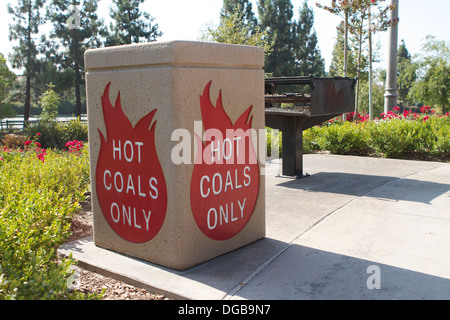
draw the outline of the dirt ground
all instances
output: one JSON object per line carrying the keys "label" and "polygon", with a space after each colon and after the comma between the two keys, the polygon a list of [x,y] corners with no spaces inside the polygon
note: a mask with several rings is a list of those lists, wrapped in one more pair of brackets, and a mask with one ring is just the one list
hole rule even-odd
{"label": "dirt ground", "polygon": [[[105,290],[102,300],[168,300],[165,296],[151,293],[144,289],[133,286],[118,280],[95,273],[76,266],[75,269],[75,281],[73,287],[73,289],[86,293],[101,293],[104,288]],[[73,217],[71,228],[72,234],[67,242],[69,242],[91,236],[93,235],[92,213],[89,198],[88,201],[81,203],[82,210]]]}

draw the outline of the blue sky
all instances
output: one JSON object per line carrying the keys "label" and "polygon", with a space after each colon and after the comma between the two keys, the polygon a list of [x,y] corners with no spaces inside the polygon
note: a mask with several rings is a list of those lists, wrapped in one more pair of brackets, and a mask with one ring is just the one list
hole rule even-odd
{"label": "blue sky", "polygon": [[[205,26],[218,23],[219,15],[223,1],[219,0],[147,0],[141,7],[153,16],[163,34],[161,41],[172,40],[197,40]],[[439,40],[444,40],[450,43],[450,0],[399,0],[400,21],[399,30],[399,39],[404,39],[407,47],[411,54],[419,54],[424,40],[427,35],[434,35]],[[326,62],[326,68],[328,69],[332,56],[332,51],[336,37],[336,29],[339,19],[330,13],[326,12],[315,7],[315,3],[329,4],[331,0],[307,0],[309,5],[315,12],[315,27],[319,41],[319,47]],[[13,3],[17,0],[0,0],[0,52],[7,56],[11,51],[11,44],[8,39],[10,19],[6,9],[8,3]],[[377,38],[381,46],[381,62],[377,67],[385,68],[384,61],[387,45],[387,33],[382,33]],[[110,0],[101,0],[99,14],[101,18],[109,19],[109,12]],[[298,18],[298,11],[304,0],[291,0],[294,7],[294,18]],[[256,0],[252,0],[254,10],[256,14]]]}

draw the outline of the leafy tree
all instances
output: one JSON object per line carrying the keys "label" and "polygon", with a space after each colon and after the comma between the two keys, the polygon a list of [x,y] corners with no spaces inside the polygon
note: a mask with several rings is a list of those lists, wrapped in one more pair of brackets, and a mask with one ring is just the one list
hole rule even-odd
{"label": "leafy tree", "polygon": [[259,0],[258,7],[260,26],[267,34],[267,39],[272,48],[271,52],[266,55],[265,68],[267,73],[271,73],[274,76],[290,76],[295,75],[295,56],[293,51],[294,35],[295,26],[292,20],[293,16],[293,7],[290,0]]}
{"label": "leafy tree", "polygon": [[48,54],[47,59],[41,61],[39,73],[36,80],[35,91],[38,91],[39,96],[46,91],[48,83],[53,83],[55,87],[54,86],[54,90],[59,93],[71,91],[74,87],[74,71],[71,69],[64,69],[60,60],[64,58],[64,56],[61,52],[56,58],[54,55]]}
{"label": "leafy tree", "polygon": [[[386,70],[375,70],[374,75],[374,82],[372,86],[372,111],[374,117],[378,116],[384,112],[384,102],[385,98],[384,96],[385,92]],[[359,106],[359,110],[369,115],[370,110],[369,101],[369,80],[364,80],[360,83]]]}
{"label": "leafy tree", "polygon": [[[355,38],[359,46],[358,65],[358,72],[357,74],[358,78],[363,67],[362,63],[362,57],[363,43],[367,40],[369,40],[369,58],[370,70],[369,81],[372,82],[371,67],[373,57],[372,48],[372,42],[371,37],[373,33],[380,31],[386,31],[390,24],[387,15],[387,13],[390,8],[389,6],[382,8],[379,3],[386,1],[384,0],[356,0],[352,2],[353,13],[350,17],[350,31]],[[355,111],[358,111],[359,82],[358,81],[356,93],[356,102]],[[369,90],[369,100],[372,96],[371,88]]]}
{"label": "leafy tree", "polygon": [[11,56],[12,67],[16,69],[24,69],[24,75],[26,78],[24,112],[24,122],[28,123],[30,114],[31,98],[31,87],[32,79],[35,78],[38,70],[38,54],[39,52],[35,37],[39,32],[39,27],[46,21],[41,12],[42,7],[44,6],[45,0],[18,0],[15,7],[8,3],[8,13],[12,16],[12,20],[14,24],[10,25],[9,32],[9,36],[10,40],[19,40],[19,45],[13,48],[13,53]]}
{"label": "leafy tree", "polygon": [[[376,32],[385,31],[391,23],[387,15],[388,11],[392,9],[389,5],[385,7],[380,4],[386,0],[355,0],[351,1],[343,0],[332,0],[331,6],[324,6],[320,4],[316,4],[317,6],[337,15],[344,16],[350,34],[358,45],[358,63],[357,76],[359,79],[361,73],[366,66],[363,63],[363,44],[369,39],[369,64],[371,65],[372,58],[371,41],[371,34]],[[358,111],[358,99],[360,83],[358,81],[356,92],[356,100],[355,111]],[[369,97],[371,97],[371,93],[369,89]]]}
{"label": "leafy tree", "polygon": [[402,105],[406,106],[409,92],[412,86],[416,80],[416,71],[417,67],[415,63],[412,62],[412,58],[406,47],[404,40],[403,39],[398,51],[398,98]]}
{"label": "leafy tree", "polygon": [[5,99],[6,98],[11,87],[16,78],[16,75],[11,71],[9,69],[3,54],[0,53],[0,103],[2,103]]}
{"label": "leafy tree", "polygon": [[0,52],[0,119],[10,115],[14,114],[9,106],[3,103],[12,87],[14,82],[15,82],[16,76],[13,72],[10,71],[6,63],[6,60]]}
{"label": "leafy tree", "polygon": [[[392,8],[389,6],[384,7],[380,4],[386,0],[355,0],[351,1],[345,0],[332,0],[330,7],[316,3],[317,6],[334,14],[340,16],[348,21],[348,30],[353,38],[353,43],[357,43],[359,48],[358,53],[358,64],[360,69],[363,67],[362,60],[363,45],[369,36],[369,26],[368,22],[370,12],[371,18],[371,26],[370,31],[375,32],[386,31],[390,24],[389,19],[388,21],[387,12]],[[345,23],[344,24],[344,35],[346,34]]]}
{"label": "leafy tree", "polygon": [[[333,77],[342,76],[346,75],[352,78],[357,78],[358,62],[358,51],[356,43],[350,42],[348,43],[347,52],[347,63],[345,63],[344,42],[344,23],[342,22],[337,28],[337,37],[336,42],[333,49],[332,55],[332,59],[331,64],[329,68],[329,75]],[[361,79],[367,79],[367,72],[363,72],[359,74]],[[367,58],[364,54],[362,57],[363,64],[367,64]],[[345,66],[347,66],[347,70],[345,70]]]}
{"label": "leafy tree", "polygon": [[53,25],[53,29],[49,37],[54,41],[49,46],[52,51],[56,65],[46,64],[50,68],[59,68],[60,73],[59,78],[54,80],[61,80],[71,87],[75,87],[76,107],[76,117],[81,116],[82,92],[84,85],[84,51],[89,48],[100,46],[100,36],[106,33],[103,25],[103,21],[99,19],[96,12],[98,7],[99,0],[84,0],[82,8],[80,8],[80,0],[51,0],[50,4],[47,8],[47,14]]}
{"label": "leafy tree", "polygon": [[308,6],[307,1],[303,1],[303,5],[299,10],[299,19],[294,28],[295,36],[293,44],[294,44],[294,48],[296,68],[296,73],[299,75],[313,75],[317,77],[323,77],[325,74],[325,65],[319,49],[317,35],[314,28],[314,11]]}
{"label": "leafy tree", "polygon": [[317,7],[328,11],[336,15],[340,16],[343,20],[343,24],[342,28],[343,32],[343,73],[338,76],[347,76],[348,66],[348,49],[349,45],[348,44],[349,22],[349,17],[352,11],[351,2],[346,0],[332,0],[330,6],[325,6],[319,3],[315,3]]}
{"label": "leafy tree", "polygon": [[240,13],[242,20],[242,24],[251,28],[252,29],[257,29],[258,22],[253,12],[252,3],[248,0],[224,0],[222,9],[221,14],[221,20],[224,18],[229,17],[237,13]]}
{"label": "leafy tree", "polygon": [[438,41],[434,36],[428,36],[422,50],[427,54],[419,61],[418,79],[411,88],[410,96],[414,101],[432,105],[438,105],[442,107],[442,113],[446,114],[446,106],[449,105],[450,99],[449,91],[450,83],[450,49],[448,45],[445,41]]}
{"label": "leafy tree", "polygon": [[248,45],[262,47],[266,52],[270,52],[270,46],[267,41],[267,35],[257,26],[253,27],[249,24],[245,24],[246,20],[241,12],[236,12],[226,16],[222,16],[219,26],[215,27],[210,26],[205,30],[199,40],[206,41],[234,44]]}
{"label": "leafy tree", "polygon": [[139,43],[145,41],[156,41],[162,34],[162,32],[158,31],[158,24],[153,24],[154,18],[151,17],[149,13],[141,11],[139,7],[146,0],[112,0],[113,4],[111,8],[110,15],[113,21],[110,26],[110,33],[106,41],[106,45],[110,46],[126,44]]}
{"label": "leafy tree", "polygon": [[46,122],[54,122],[56,119],[58,112],[58,108],[60,104],[60,100],[61,100],[58,94],[53,90],[55,86],[51,83],[47,84],[48,90],[42,95],[41,100],[42,111],[41,115],[41,119]]}

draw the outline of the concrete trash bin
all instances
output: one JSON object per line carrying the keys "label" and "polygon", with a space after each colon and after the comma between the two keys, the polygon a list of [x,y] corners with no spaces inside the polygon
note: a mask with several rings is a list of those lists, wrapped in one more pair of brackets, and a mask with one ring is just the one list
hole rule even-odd
{"label": "concrete trash bin", "polygon": [[262,48],[234,45],[186,41],[172,41],[120,46],[89,50],[85,53],[92,199],[94,219],[94,242],[97,246],[173,269],[184,270],[265,237],[265,203],[263,166],[265,156],[259,156],[260,132],[264,131],[264,54]]}

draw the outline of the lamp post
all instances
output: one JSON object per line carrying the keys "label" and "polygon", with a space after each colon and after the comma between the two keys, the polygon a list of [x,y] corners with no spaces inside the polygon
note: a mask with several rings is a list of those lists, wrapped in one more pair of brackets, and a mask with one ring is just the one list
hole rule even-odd
{"label": "lamp post", "polygon": [[371,9],[371,5],[369,2],[369,18],[368,16],[369,24],[369,75],[369,120],[372,121],[373,119],[373,100],[372,91],[373,78],[372,57],[372,20]]}
{"label": "lamp post", "polygon": [[389,29],[388,57],[388,62],[386,80],[385,100],[384,111],[386,113],[396,107],[398,95],[397,90],[397,63],[398,59],[397,55],[398,47],[398,33],[399,11],[399,0],[391,0],[391,5],[393,8],[391,11],[391,25]]}

